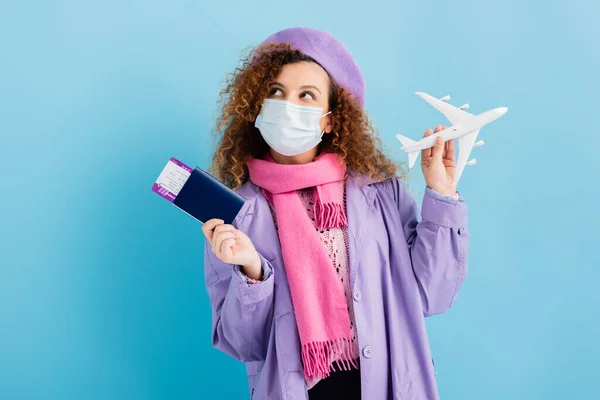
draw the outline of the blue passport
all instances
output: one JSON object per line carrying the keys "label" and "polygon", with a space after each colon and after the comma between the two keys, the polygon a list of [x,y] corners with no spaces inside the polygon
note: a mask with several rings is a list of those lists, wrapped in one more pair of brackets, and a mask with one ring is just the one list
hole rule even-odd
{"label": "blue passport", "polygon": [[227,224],[232,224],[245,202],[245,198],[202,169],[198,167],[192,169],[175,158],[171,158],[153,186],[152,190],[171,202],[177,207],[202,223],[214,218],[221,219]]}

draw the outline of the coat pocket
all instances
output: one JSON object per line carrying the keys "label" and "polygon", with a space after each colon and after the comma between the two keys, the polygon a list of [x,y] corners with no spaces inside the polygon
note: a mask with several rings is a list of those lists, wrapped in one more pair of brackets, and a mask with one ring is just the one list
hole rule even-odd
{"label": "coat pocket", "polygon": [[298,330],[294,312],[292,311],[277,317],[275,328],[277,351],[277,358],[282,370],[285,372],[294,372],[303,370],[301,359],[301,348]]}
{"label": "coat pocket", "polygon": [[248,378],[248,382],[250,394],[252,400],[257,383],[259,374],[265,361],[253,361],[246,363],[246,367]]}
{"label": "coat pocket", "polygon": [[423,400],[426,398],[424,393],[421,389],[423,378],[420,369],[416,368],[401,371],[395,368],[394,367],[392,376],[393,384],[393,400]]}

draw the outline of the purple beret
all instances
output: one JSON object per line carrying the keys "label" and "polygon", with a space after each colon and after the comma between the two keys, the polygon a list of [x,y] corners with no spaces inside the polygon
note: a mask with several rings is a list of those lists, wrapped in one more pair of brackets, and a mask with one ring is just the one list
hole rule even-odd
{"label": "purple beret", "polygon": [[311,28],[296,27],[283,30],[272,35],[263,41],[263,44],[278,43],[287,43],[304,54],[312,58],[317,62],[327,71],[337,84],[346,89],[359,100],[361,106],[364,106],[364,101],[366,88],[362,72],[345,45],[326,32]]}

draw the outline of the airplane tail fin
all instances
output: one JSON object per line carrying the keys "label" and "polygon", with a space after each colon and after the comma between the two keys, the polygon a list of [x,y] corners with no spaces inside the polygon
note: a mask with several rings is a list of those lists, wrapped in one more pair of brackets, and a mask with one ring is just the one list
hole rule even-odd
{"label": "airplane tail fin", "polygon": [[397,134],[396,137],[404,146],[410,145],[415,143],[417,142],[400,134]]}
{"label": "airplane tail fin", "polygon": [[[412,168],[418,158],[420,151],[414,151],[412,152],[408,152],[409,166],[409,168]],[[396,137],[402,144],[403,146],[407,146],[415,143],[417,142],[413,140],[402,135],[398,134]]]}
{"label": "airplane tail fin", "polygon": [[409,168],[412,168],[414,165],[419,155],[420,151],[415,151],[408,154],[409,162]]}

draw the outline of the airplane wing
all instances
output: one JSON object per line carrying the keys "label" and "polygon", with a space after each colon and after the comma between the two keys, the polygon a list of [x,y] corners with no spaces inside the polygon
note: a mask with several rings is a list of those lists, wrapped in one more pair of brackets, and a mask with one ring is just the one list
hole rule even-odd
{"label": "airplane wing", "polygon": [[455,176],[454,179],[454,183],[457,183],[467,163],[474,144],[480,129],[478,129],[469,133],[458,138],[458,156]]}
{"label": "airplane wing", "polygon": [[474,118],[474,115],[469,113],[449,104],[444,101],[434,97],[426,93],[420,92],[415,93],[432,105],[432,106],[445,115],[452,125],[462,124],[468,121],[472,118]]}

